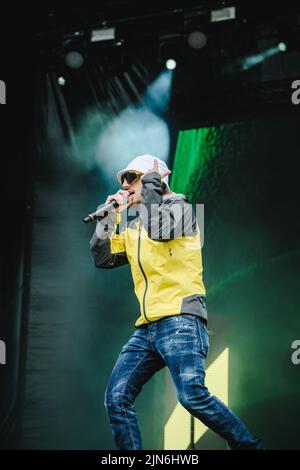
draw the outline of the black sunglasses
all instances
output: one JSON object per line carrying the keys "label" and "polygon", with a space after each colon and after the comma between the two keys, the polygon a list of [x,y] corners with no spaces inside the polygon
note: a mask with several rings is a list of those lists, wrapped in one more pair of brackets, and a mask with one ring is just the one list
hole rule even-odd
{"label": "black sunglasses", "polygon": [[129,184],[131,184],[139,178],[139,177],[143,174],[135,171],[129,171],[121,175],[121,182],[123,185],[125,178],[127,182]]}

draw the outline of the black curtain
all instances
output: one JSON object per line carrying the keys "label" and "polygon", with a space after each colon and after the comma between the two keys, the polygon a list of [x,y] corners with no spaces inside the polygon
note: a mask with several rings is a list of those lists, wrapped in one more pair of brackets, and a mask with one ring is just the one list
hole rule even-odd
{"label": "black curtain", "polygon": [[[30,300],[28,320],[26,358],[26,379],[22,420],[21,447],[28,449],[101,449],[115,448],[103,402],[105,388],[111,371],[121,347],[128,339],[139,311],[128,266],[116,271],[95,270],[89,251],[88,243],[95,227],[82,224],[82,217],[119,187],[115,177],[110,178],[106,170],[97,164],[94,158],[98,136],[123,110],[140,106],[147,87],[159,72],[158,67],[145,66],[143,60],[136,56],[117,70],[107,68],[95,61],[87,63],[82,70],[65,72],[65,86],[58,85],[59,72],[45,67],[40,68],[36,83],[34,128],[32,134],[34,139],[33,206],[30,289]],[[143,427],[144,437],[149,448],[162,448],[162,436],[154,432],[155,389],[166,376],[160,374],[146,389],[137,405],[140,419],[146,423]]]}
{"label": "black curtain", "polygon": [[[19,16],[13,20],[8,5],[2,5],[0,21],[0,79],[6,83],[6,104],[0,107],[0,145],[1,165],[1,217],[0,296],[0,340],[6,345],[5,364],[0,364],[0,448],[15,448],[19,445],[21,417],[25,374],[26,338],[30,288],[32,196],[32,145],[33,99],[35,80],[34,42],[31,33],[30,19],[26,19],[22,6],[19,10]],[[18,32],[18,36],[11,31],[12,25]]]}

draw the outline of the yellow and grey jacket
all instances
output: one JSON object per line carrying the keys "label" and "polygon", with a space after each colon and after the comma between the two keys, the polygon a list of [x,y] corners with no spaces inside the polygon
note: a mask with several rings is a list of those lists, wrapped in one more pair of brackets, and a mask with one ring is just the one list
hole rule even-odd
{"label": "yellow and grey jacket", "polygon": [[162,188],[160,176],[157,172],[146,173],[142,180],[142,195],[143,201],[140,205],[140,210],[137,217],[122,227],[121,221],[122,215],[113,211],[109,212],[107,217],[97,222],[97,226],[90,243],[90,247],[96,267],[107,269],[118,267],[130,263],[135,293],[140,304],[140,315],[135,323],[135,327],[158,320],[162,317],[184,313],[190,313],[198,315],[207,321],[207,311],[205,301],[205,289],[202,277],[203,270],[199,228],[196,219],[192,206],[183,194],[175,194],[175,196],[162,195]]}

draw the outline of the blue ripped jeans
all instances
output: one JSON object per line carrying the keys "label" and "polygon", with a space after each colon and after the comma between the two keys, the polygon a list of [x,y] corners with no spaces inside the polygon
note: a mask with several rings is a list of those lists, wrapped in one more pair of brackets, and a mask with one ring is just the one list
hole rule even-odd
{"label": "blue ripped jeans", "polygon": [[105,393],[104,404],[106,408],[115,442],[118,449],[138,450],[143,449],[140,431],[134,406],[134,401],[144,384],[158,371],[166,365],[169,369],[176,388],[179,401],[192,415],[200,420],[208,427],[225,439],[231,449],[263,449],[261,441],[250,433],[245,425],[227,406],[216,397],[210,394],[205,385],[205,359],[207,355],[209,346],[209,336],[205,325],[196,315],[188,314],[182,314],[166,317],[154,322],[143,325],[136,329],[128,341],[123,347],[114,366]]}

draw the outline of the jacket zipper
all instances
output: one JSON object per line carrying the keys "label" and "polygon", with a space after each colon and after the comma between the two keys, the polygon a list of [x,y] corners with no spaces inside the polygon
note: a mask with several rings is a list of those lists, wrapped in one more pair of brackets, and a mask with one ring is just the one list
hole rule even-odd
{"label": "jacket zipper", "polygon": [[139,221],[139,228],[138,247],[138,262],[143,275],[145,280],[145,289],[143,297],[143,310],[144,316],[148,322],[149,320],[146,315],[145,304],[145,300],[146,294],[148,287],[148,281],[140,261],[140,254],[141,236],[140,238],[141,230],[141,221]]}

